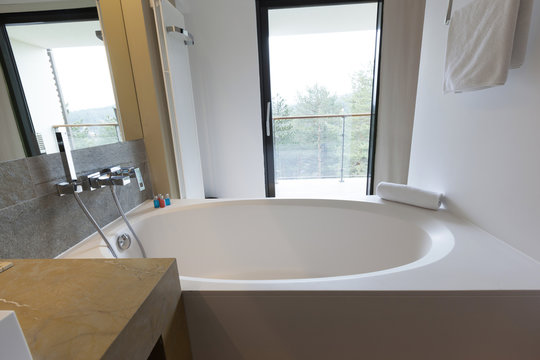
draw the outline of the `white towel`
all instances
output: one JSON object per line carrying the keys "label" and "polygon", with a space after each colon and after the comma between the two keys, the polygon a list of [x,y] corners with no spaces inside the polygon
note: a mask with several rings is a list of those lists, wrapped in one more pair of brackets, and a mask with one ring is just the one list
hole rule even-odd
{"label": "white towel", "polygon": [[524,62],[527,46],[533,6],[533,0],[520,0],[520,3],[515,33],[510,68],[513,69],[521,67]]}
{"label": "white towel", "polygon": [[441,205],[443,194],[424,190],[406,185],[384,182],[380,182],[376,189],[376,194],[383,199],[407,204],[430,209],[437,210]]}
{"label": "white towel", "polygon": [[451,19],[447,45],[444,86],[445,93],[477,90],[505,84],[511,61],[515,33],[520,0],[477,0],[453,12]]}

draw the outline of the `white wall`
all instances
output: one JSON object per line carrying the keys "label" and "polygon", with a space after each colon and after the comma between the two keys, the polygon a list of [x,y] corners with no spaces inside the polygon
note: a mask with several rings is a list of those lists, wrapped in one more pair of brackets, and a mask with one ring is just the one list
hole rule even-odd
{"label": "white wall", "polygon": [[12,41],[11,43],[17,66],[32,119],[33,126],[36,132],[42,134],[47,154],[59,151],[52,126],[64,123],[61,107],[50,65],[49,59],[46,49],[18,41]]}
{"label": "white wall", "polygon": [[448,28],[444,23],[447,1],[427,0],[416,110],[409,177],[409,184],[446,192],[448,208],[459,215],[466,217],[489,232],[540,261],[540,41],[540,0],[534,0],[531,32],[529,38],[528,51],[523,68],[510,71],[507,84],[500,87],[474,92],[443,96],[442,87],[446,40]]}
{"label": "white wall", "polygon": [[9,95],[3,72],[0,69],[0,162],[24,158],[25,154],[18,130]]}
{"label": "white wall", "polygon": [[256,16],[254,0],[229,0],[225,1],[205,0],[188,0],[186,6],[178,6],[182,10],[190,9],[185,15],[187,28],[195,36],[195,46],[189,48],[200,144],[206,195],[224,198],[265,197],[263,146],[262,136]]}

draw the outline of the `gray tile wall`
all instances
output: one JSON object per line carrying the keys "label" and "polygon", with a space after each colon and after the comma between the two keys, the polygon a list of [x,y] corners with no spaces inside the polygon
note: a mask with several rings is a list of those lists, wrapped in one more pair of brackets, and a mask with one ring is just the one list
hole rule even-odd
{"label": "gray tile wall", "polygon": [[[55,184],[64,180],[65,176],[59,153],[0,163],[0,258],[52,258],[96,231],[70,194],[60,198],[56,193]],[[86,173],[103,168],[115,165],[140,167],[146,186],[146,191],[140,192],[135,181],[124,187],[117,187],[118,196],[125,211],[130,210],[152,196],[152,192],[145,149],[142,140],[126,142],[73,151],[73,158],[78,174]],[[81,198],[98,223],[103,226],[120,217],[113,201],[108,187],[91,192],[81,192]]]}

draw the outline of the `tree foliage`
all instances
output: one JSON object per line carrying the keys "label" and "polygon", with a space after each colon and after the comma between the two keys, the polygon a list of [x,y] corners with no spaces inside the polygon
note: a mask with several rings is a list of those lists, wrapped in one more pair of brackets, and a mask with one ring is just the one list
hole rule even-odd
{"label": "tree foliage", "polygon": [[[369,115],[364,117],[344,117],[297,119],[279,119],[274,121],[274,141],[276,178],[309,178],[340,177],[343,162],[343,168],[344,176],[366,176],[369,146],[370,119]],[[323,86],[316,84],[305,89],[305,91],[297,94],[296,102],[290,105],[278,94],[272,100],[272,110],[274,118],[293,116],[355,114],[371,112],[372,76],[368,71],[359,71],[352,76],[352,93],[343,97],[338,97]]]}
{"label": "tree foliage", "polygon": [[[68,132],[72,145],[74,149],[80,149],[114,143],[119,141],[116,127],[112,126],[102,126],[100,127],[75,127],[69,128]],[[68,124],[85,124],[108,123],[118,123],[116,116],[116,110],[111,107],[104,108],[88,109],[68,112]]]}
{"label": "tree foliage", "polygon": [[372,99],[373,75],[367,70],[363,70],[355,73],[352,77],[352,85],[353,91],[350,96],[349,101],[351,105],[351,111],[355,113],[368,113],[371,111]]}

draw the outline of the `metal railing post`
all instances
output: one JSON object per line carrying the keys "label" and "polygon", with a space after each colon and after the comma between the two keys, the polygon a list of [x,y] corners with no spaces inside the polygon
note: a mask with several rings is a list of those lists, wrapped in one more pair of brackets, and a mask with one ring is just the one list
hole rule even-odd
{"label": "metal railing post", "polygon": [[122,138],[121,129],[119,125],[115,125],[116,134],[117,136],[118,142],[121,142],[122,140]]}
{"label": "metal railing post", "polygon": [[342,116],[342,142],[341,161],[340,182],[344,182],[343,177],[344,179],[344,155],[345,135],[345,128],[346,116]]}

